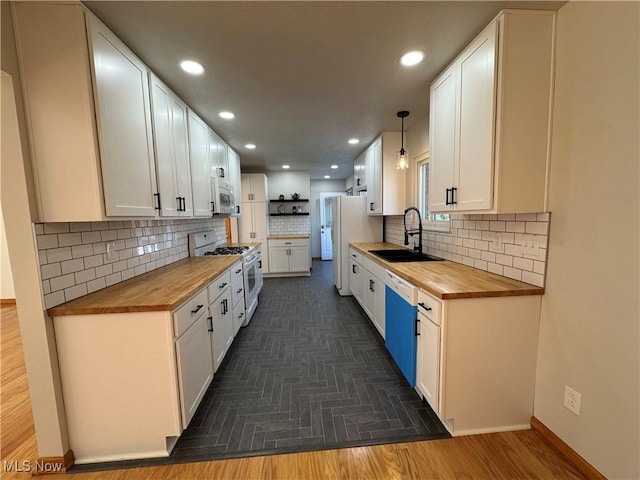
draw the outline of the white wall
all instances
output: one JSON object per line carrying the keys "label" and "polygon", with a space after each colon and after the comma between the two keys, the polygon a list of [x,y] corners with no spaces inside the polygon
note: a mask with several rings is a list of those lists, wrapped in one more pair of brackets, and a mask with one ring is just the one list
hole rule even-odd
{"label": "white wall", "polygon": [[312,180],[311,183],[310,209],[311,215],[311,251],[312,257],[321,257],[320,229],[320,193],[327,192],[344,192],[346,188],[346,182],[343,180]]}
{"label": "white wall", "polygon": [[12,273],[6,241],[5,227],[1,208],[0,211],[0,276],[1,274],[0,283],[0,299],[15,299],[15,294],[14,290]]}
{"label": "white wall", "polygon": [[[639,306],[639,118],[639,32],[640,2],[570,2],[559,10],[555,102],[553,122],[550,192],[551,222],[546,290],[542,305],[534,415],[609,479],[640,479]],[[565,384],[583,394],[581,415],[577,417],[562,406]]]}
{"label": "white wall", "polygon": [[277,200],[280,194],[284,195],[285,199],[291,199],[292,193],[298,193],[301,198],[310,199],[310,176],[309,172],[284,172],[268,172],[268,193],[269,199]]}

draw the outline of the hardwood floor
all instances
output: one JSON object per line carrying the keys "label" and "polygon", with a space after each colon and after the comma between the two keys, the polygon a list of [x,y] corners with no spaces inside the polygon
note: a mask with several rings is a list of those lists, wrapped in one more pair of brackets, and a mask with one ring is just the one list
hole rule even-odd
{"label": "hardwood floor", "polygon": [[[429,441],[268,456],[89,473],[71,474],[70,478],[78,480],[91,479],[198,479],[202,478],[247,479],[386,479],[390,478],[411,479],[570,479],[583,478],[574,467],[561,457],[534,432],[530,430]],[[2,306],[1,311],[1,443],[1,479],[24,479],[32,477],[30,473],[6,472],[5,462],[28,460],[35,463],[37,451],[26,373],[15,306]],[[49,475],[52,480],[65,475]]]}

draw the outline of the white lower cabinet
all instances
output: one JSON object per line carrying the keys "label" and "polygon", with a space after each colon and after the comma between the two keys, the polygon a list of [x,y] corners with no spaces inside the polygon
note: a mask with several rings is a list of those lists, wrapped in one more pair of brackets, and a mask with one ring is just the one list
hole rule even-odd
{"label": "white lower cabinet", "polygon": [[269,238],[268,242],[269,274],[290,274],[297,275],[301,274],[306,275],[310,275],[310,263],[309,242],[308,238],[277,239]]}
{"label": "white lower cabinet", "polygon": [[350,261],[350,284],[352,293],[383,338],[385,337],[385,293],[384,268],[368,258],[363,256],[354,249],[350,249],[349,255]]}
{"label": "white lower cabinet", "polygon": [[234,339],[235,335],[233,324],[232,298],[230,285],[231,281],[231,271],[236,267],[234,266],[216,281],[208,287],[209,297],[209,313],[211,330],[211,342],[213,358],[213,365],[214,371],[217,371]]}
{"label": "white lower cabinet", "polygon": [[201,309],[202,313],[198,318],[181,337],[176,340],[176,352],[180,398],[181,404],[183,428],[187,427],[208,388],[214,373],[211,358],[211,345],[209,339],[206,309]]}
{"label": "white lower cabinet", "polygon": [[537,346],[540,306],[540,296],[516,296],[441,300],[421,290],[419,294],[419,329],[417,359],[417,389],[428,402],[453,436],[526,429],[530,428],[530,420],[533,410]]}

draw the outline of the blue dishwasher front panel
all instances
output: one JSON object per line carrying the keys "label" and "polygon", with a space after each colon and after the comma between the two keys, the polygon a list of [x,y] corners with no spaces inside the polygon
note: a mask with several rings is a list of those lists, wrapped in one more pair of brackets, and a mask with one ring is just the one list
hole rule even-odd
{"label": "blue dishwasher front panel", "polygon": [[415,386],[416,372],[416,364],[417,338],[415,334],[415,324],[417,316],[417,307],[411,305],[401,297],[397,293],[387,286],[385,294],[385,345],[400,369],[411,386]]}

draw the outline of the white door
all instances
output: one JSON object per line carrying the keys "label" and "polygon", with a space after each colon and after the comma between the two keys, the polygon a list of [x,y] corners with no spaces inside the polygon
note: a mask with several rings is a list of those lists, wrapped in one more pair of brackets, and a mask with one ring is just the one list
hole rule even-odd
{"label": "white door", "polygon": [[332,260],[332,241],[333,219],[333,215],[331,207],[331,199],[337,196],[342,196],[347,195],[343,192],[327,192],[325,193],[320,193],[320,229],[321,259],[324,260]]}

